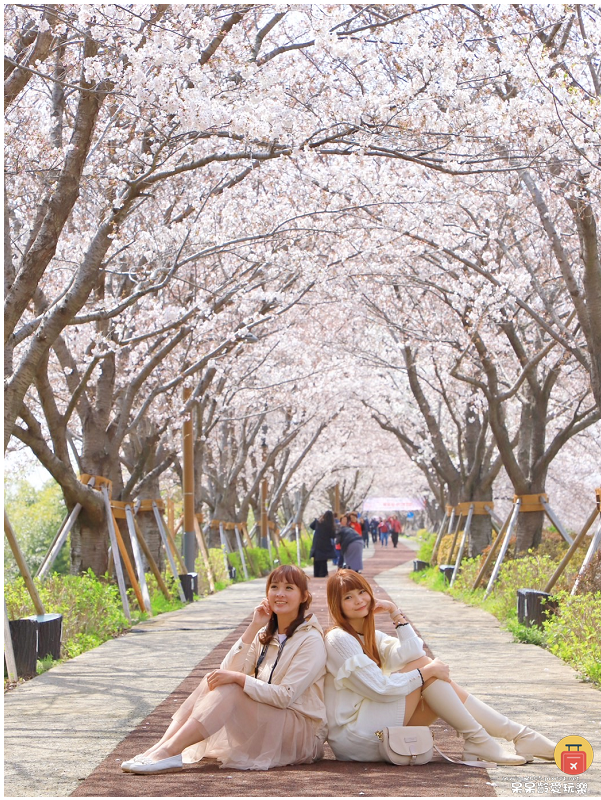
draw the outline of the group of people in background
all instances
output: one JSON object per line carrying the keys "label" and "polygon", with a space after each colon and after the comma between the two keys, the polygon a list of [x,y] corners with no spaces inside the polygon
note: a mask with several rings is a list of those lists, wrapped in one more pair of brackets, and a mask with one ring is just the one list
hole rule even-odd
{"label": "group of people in background", "polygon": [[382,546],[388,546],[389,536],[395,549],[397,546],[399,537],[403,532],[402,523],[398,517],[392,515],[386,518],[375,517],[368,521],[370,533],[374,544],[379,540]]}
{"label": "group of people in background", "polygon": [[339,569],[345,567],[359,573],[363,568],[363,549],[369,547],[370,535],[374,545],[379,539],[381,546],[387,547],[389,536],[392,540],[393,548],[397,547],[399,536],[403,531],[401,522],[394,514],[385,519],[381,517],[367,518],[353,512],[341,515],[337,520],[332,511],[328,510],[319,518],[309,524],[314,533],[310,555],[314,561],[314,577],[328,577],[328,560],[332,560]]}

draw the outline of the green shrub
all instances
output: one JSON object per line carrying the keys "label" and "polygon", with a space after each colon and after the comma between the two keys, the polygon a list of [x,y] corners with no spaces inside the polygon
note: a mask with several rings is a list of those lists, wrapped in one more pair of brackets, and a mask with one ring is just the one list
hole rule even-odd
{"label": "green shrub", "polygon": [[[601,684],[601,590],[571,596],[569,592],[574,582],[580,561],[576,558],[574,566],[569,566],[556,584],[554,598],[560,603],[557,611],[549,616],[542,628],[522,626],[517,620],[517,590],[523,588],[543,590],[559,562],[547,554],[530,551],[527,556],[503,563],[492,594],[485,600],[486,583],[473,592],[471,588],[483,562],[481,557],[464,561],[454,586],[450,587],[437,567],[411,574],[412,580],[434,590],[443,591],[468,604],[479,606],[496,616],[518,641],[545,647],[579,671],[587,679]],[[587,586],[597,586],[599,565],[595,563],[587,576]]]}
{"label": "green shrub", "polygon": [[[35,579],[36,588],[47,613],[58,613],[63,615],[62,652],[66,658],[70,658],[117,635],[130,626],[122,608],[118,587],[99,579],[90,570],[80,576],[54,574],[43,581]],[[9,619],[15,619],[25,617],[35,613],[33,604],[25,587],[24,580],[20,577],[5,586],[5,595]]]}
{"label": "green shrub", "polygon": [[553,653],[567,662],[591,680],[601,684],[601,592],[583,595],[571,595],[566,591],[559,591],[553,596],[559,603],[558,609],[543,625],[547,648]]}
{"label": "green shrub", "polygon": [[418,532],[417,540],[420,546],[416,554],[417,559],[430,563],[435,542],[437,537],[435,533],[431,533],[423,529]]}

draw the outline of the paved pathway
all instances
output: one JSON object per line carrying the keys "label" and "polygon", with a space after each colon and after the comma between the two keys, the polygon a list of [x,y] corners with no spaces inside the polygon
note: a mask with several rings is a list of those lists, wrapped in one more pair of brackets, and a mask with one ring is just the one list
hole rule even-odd
{"label": "paved pathway", "polygon": [[[550,782],[560,783],[563,794],[576,794],[576,790],[565,792],[564,785],[587,783],[587,797],[601,797],[601,691],[579,680],[574,670],[547,651],[534,645],[514,642],[511,635],[501,628],[497,620],[482,609],[466,605],[442,593],[430,591],[408,579],[412,564],[405,564],[378,575],[377,581],[410,617],[435,654],[450,665],[454,680],[481,699],[516,720],[531,726],[557,741],[567,735],[581,735],[591,743],[596,759],[586,773],[569,782],[554,763],[537,762],[535,766],[496,770],[493,779],[498,796],[515,796],[511,783],[534,783],[536,797],[546,796],[540,789]],[[552,796],[550,787],[547,796]]]}
{"label": "paved pathway", "polygon": [[[535,767],[476,770],[434,762],[420,769],[400,769],[385,765],[344,764],[330,756],[317,765],[283,768],[264,773],[221,770],[213,763],[203,763],[179,773],[160,776],[128,776],[119,771],[120,762],[160,736],[178,703],[195,687],[203,674],[216,666],[248,622],[248,612],[264,594],[264,579],[232,586],[223,592],[137,626],[132,632],[54,669],[8,694],[5,699],[5,797],[109,796],[490,796],[511,794],[511,781],[555,779],[562,775],[555,766],[541,763]],[[540,648],[513,644],[491,616],[419,587],[406,578],[414,552],[403,545],[396,550],[377,547],[374,557],[365,562],[365,575],[373,582],[377,574],[378,594],[388,593],[407,613],[437,656],[450,663],[455,679],[505,711],[544,714],[536,722],[548,734],[580,733],[589,739],[600,755],[601,693],[575,681],[573,671]],[[514,673],[514,689],[489,676],[511,671],[515,647],[530,651],[522,673]],[[440,722],[434,731],[437,742],[451,754],[460,754],[460,741]],[[326,625],[325,581],[313,579],[314,611]],[[587,798],[599,793],[595,764],[585,775],[590,787]],[[562,714],[563,725],[557,730],[555,714],[541,711],[543,699]],[[558,667],[566,672],[547,680],[546,671]],[[529,698],[521,699],[527,685]],[[531,684],[538,684],[536,697]]]}

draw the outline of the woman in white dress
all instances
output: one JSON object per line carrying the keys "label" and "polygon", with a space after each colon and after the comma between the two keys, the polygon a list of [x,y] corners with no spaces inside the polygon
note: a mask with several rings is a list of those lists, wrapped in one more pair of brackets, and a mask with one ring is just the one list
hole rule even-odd
{"label": "woman in white dress", "polygon": [[172,722],[160,741],[143,753],[122,764],[123,771],[144,774],[178,770],[205,757],[218,758],[225,768],[265,770],[277,766],[313,762],[322,758],[326,733],[324,695],[324,683],[326,655],[322,629],[314,614],[307,613],[311,600],[306,573],[292,565],[281,565],[267,577],[266,597],[255,609],[251,623],[223,660],[220,668],[209,673],[174,715]]}
{"label": "woman in white dress", "polygon": [[[554,743],[540,734],[509,719],[468,693],[450,679],[448,666],[436,658],[432,660],[425,655],[422,641],[392,601],[375,599],[371,587],[361,575],[349,570],[340,570],[328,579],[327,588],[328,605],[334,626],[326,635],[327,667],[325,694],[328,725],[328,741],[338,760],[380,761],[379,741],[374,732],[383,728],[407,725],[430,725],[440,716],[464,737],[464,760],[483,760],[506,765],[521,765],[536,757],[554,760]],[[374,618],[375,613],[388,613],[396,630],[394,637],[375,630]],[[491,736],[498,736],[514,742],[516,755],[507,753]]]}

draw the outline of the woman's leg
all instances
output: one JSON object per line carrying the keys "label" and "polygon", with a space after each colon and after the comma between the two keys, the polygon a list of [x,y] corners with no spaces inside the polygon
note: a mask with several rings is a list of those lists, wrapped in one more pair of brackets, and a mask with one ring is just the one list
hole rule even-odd
{"label": "woman's leg", "polygon": [[[547,760],[553,760],[555,744],[549,739],[541,734],[506,717],[472,695],[455,682],[451,680],[450,685],[471,716],[491,736],[499,737],[514,742],[516,753],[529,761],[536,757]],[[405,725],[431,725],[439,715],[431,709],[419,689],[419,696],[413,697],[414,692],[406,698]],[[427,657],[423,657],[405,665],[401,672],[407,672],[424,666],[432,660]],[[427,680],[421,690],[427,688],[435,679]]]}
{"label": "woman's leg", "polygon": [[[405,700],[405,706],[404,725],[410,725],[429,726],[437,719],[437,715],[428,707],[426,702],[422,696],[422,689],[431,684],[434,678],[430,678],[425,682],[423,686],[408,695]],[[432,661],[429,657],[425,656],[408,663],[399,671],[403,673],[409,672],[415,669],[424,667]]]}
{"label": "woman's leg", "polygon": [[182,753],[184,749],[192,745],[200,742],[207,737],[207,730],[196,720],[191,718],[184,722],[174,734],[153,750],[150,756],[152,761],[159,761]]}

